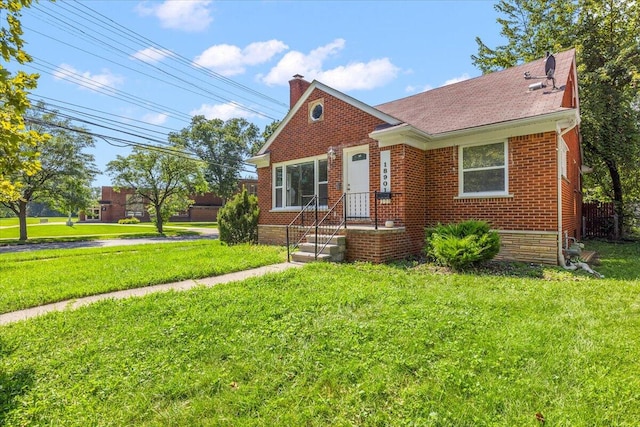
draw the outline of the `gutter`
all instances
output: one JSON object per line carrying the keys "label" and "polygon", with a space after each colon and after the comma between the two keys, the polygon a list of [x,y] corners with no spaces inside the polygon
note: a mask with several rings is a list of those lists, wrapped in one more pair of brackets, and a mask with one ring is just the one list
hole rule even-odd
{"label": "gutter", "polygon": [[[561,152],[563,146],[559,145],[564,143],[563,136],[576,127],[579,122],[579,117],[566,123],[556,122],[557,142],[557,197],[558,232],[558,260],[565,269],[567,264],[563,252],[563,228],[562,221],[563,223],[562,206],[562,167],[561,163],[562,159]],[[564,131],[561,128],[561,124],[568,124]]]}

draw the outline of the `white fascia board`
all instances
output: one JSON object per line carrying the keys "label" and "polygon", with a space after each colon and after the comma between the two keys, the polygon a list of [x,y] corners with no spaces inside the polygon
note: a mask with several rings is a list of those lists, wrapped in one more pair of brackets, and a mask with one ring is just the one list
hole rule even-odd
{"label": "white fascia board", "polygon": [[383,121],[394,126],[402,123],[402,121],[356,99],[339,91],[314,80],[312,86],[315,84],[318,89],[329,94],[334,97],[339,99]]}
{"label": "white fascia board", "polygon": [[254,156],[246,160],[247,163],[250,163],[256,165],[256,167],[260,168],[267,167],[270,165],[270,153],[268,152],[263,154]]}
{"label": "white fascia board", "polygon": [[400,144],[404,144],[423,150],[427,150],[427,145],[431,137],[427,134],[405,123],[394,127],[374,131],[369,134],[369,137],[378,141],[378,146],[382,148]]}
{"label": "white fascia board", "polygon": [[355,107],[391,125],[396,125],[403,122],[374,108],[356,99],[314,80],[299,99],[289,111],[273,134],[269,138],[257,154],[260,155],[265,153],[271,144],[291,119],[307,101],[310,95],[316,88]]}

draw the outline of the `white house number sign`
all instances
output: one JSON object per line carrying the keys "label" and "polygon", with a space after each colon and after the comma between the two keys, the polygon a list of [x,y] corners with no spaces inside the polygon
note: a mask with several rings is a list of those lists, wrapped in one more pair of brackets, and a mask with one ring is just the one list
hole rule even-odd
{"label": "white house number sign", "polygon": [[391,191],[391,178],[390,173],[391,169],[390,158],[390,150],[380,151],[380,192],[387,193]]}

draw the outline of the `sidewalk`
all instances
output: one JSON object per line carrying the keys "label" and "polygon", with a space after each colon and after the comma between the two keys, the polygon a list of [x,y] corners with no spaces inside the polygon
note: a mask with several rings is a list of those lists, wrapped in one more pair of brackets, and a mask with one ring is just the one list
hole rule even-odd
{"label": "sidewalk", "polygon": [[280,272],[295,267],[300,267],[304,264],[292,263],[281,263],[223,275],[199,279],[144,287],[113,292],[68,300],[8,313],[0,315],[0,325],[3,325],[39,316],[50,312],[68,310],[88,305],[101,300],[110,299],[122,299],[141,296],[156,292],[165,292],[171,290],[181,291],[190,289],[199,286],[203,286],[210,287],[219,284],[240,281],[248,278],[260,276],[270,273]]}

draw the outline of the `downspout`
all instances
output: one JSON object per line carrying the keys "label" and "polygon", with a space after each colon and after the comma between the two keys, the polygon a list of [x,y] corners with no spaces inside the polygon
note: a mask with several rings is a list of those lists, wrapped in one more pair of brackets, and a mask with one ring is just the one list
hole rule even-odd
{"label": "downspout", "polygon": [[566,261],[563,252],[563,229],[562,225],[563,221],[562,208],[562,167],[561,163],[562,159],[561,152],[563,147],[560,145],[564,143],[563,136],[577,126],[577,120],[572,122],[572,124],[563,131],[561,130],[560,123],[556,123],[557,141],[557,195],[558,236],[557,243],[558,241],[558,260],[563,267],[566,267]]}

